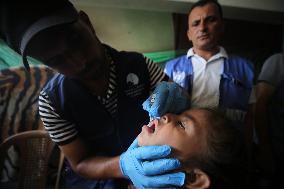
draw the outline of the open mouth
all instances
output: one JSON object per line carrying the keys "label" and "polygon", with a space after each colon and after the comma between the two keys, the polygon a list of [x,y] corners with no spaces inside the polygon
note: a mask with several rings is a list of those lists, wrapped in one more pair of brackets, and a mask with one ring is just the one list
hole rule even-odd
{"label": "open mouth", "polygon": [[148,127],[150,132],[153,133],[155,132],[156,125],[154,121],[150,122],[147,126]]}

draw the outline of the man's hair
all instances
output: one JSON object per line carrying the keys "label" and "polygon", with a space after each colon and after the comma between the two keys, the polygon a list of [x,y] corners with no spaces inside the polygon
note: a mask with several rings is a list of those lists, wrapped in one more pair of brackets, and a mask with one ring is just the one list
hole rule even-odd
{"label": "man's hair", "polygon": [[208,112],[205,117],[207,123],[206,128],[207,128],[206,137],[206,144],[205,149],[198,154],[188,159],[185,163],[185,168],[197,168],[208,174],[211,180],[211,184],[210,188],[237,188],[242,178],[245,179],[246,171],[246,155],[244,146],[244,142],[243,138],[238,130],[234,127],[232,122],[222,113],[217,110],[202,108],[204,110]]}
{"label": "man's hair", "polygon": [[223,18],[223,13],[222,8],[218,1],[216,0],[200,0],[198,1],[192,5],[190,10],[189,12],[189,16],[190,14],[194,8],[198,7],[202,7],[210,3],[212,3],[216,5],[217,7],[221,18]]}

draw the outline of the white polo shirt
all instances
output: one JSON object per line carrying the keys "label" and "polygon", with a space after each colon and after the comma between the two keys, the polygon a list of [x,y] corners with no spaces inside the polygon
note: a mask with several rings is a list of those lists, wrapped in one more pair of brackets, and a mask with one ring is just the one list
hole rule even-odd
{"label": "white polo shirt", "polygon": [[227,53],[223,47],[219,47],[221,50],[207,61],[199,55],[195,54],[192,48],[188,50],[187,57],[191,57],[192,64],[193,70],[193,78],[192,95],[191,99],[192,107],[207,107],[211,108],[214,107],[218,107],[219,103],[219,95],[220,97],[219,88],[221,77],[222,72],[223,74],[223,69],[224,59],[229,57]]}
{"label": "white polo shirt", "polygon": [[[220,84],[221,76],[224,70],[224,62],[225,58],[228,58],[228,55],[224,48],[220,46],[219,48],[219,52],[213,56],[207,61],[202,57],[194,53],[193,48],[189,49],[187,53],[187,58],[191,57],[193,72],[192,96],[191,99],[192,107],[204,107],[213,108],[219,106],[219,99],[220,95],[219,88]],[[256,100],[254,88],[253,87],[251,93],[248,104],[252,104],[256,102]]]}

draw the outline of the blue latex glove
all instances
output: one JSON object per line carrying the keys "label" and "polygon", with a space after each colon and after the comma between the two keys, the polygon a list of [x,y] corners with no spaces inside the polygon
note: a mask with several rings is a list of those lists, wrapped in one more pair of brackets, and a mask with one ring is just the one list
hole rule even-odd
{"label": "blue latex glove", "polygon": [[158,118],[163,115],[167,113],[173,113],[177,114],[182,113],[182,112],[190,107],[190,99],[188,93],[182,88],[177,84],[173,82],[167,82],[163,81],[163,82],[158,83],[154,91],[146,101],[144,101],[143,105],[143,109],[147,111],[148,111],[149,115],[151,119],[156,118]]}
{"label": "blue latex glove", "polygon": [[173,188],[178,187],[183,185],[185,181],[185,174],[181,172],[177,173],[166,173],[180,167],[180,163],[177,159],[171,158],[164,158],[169,155],[171,151],[170,147],[166,145],[158,146],[149,146],[139,147],[137,139],[136,138],[127,151],[122,154],[119,161],[121,171],[123,175],[129,178],[138,189],[149,188]]}

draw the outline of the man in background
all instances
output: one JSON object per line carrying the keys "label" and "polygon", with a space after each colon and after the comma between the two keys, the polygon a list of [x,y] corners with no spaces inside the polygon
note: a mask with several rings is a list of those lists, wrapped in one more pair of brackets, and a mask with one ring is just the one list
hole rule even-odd
{"label": "man in background", "polygon": [[249,98],[252,91],[253,79],[253,73],[252,66],[247,60],[237,56],[228,55],[224,48],[219,45],[219,41],[224,29],[222,9],[219,3],[215,0],[200,0],[193,5],[189,13],[188,20],[188,39],[193,43],[193,48],[189,49],[186,55],[177,58],[168,62],[165,67],[165,73],[177,83],[188,90],[191,95],[191,102],[192,107],[218,107],[223,109],[235,119],[243,122],[247,111],[248,110]]}
{"label": "man in background", "polygon": [[252,105],[255,101],[253,90],[253,69],[251,63],[247,60],[238,56],[229,55],[223,47],[219,46],[219,41],[224,30],[224,25],[222,9],[221,5],[215,0],[200,0],[192,5],[188,15],[188,29],[187,34],[188,38],[194,46],[188,50],[187,54],[170,61],[166,63],[164,71],[171,79],[187,90],[191,97],[191,107],[197,107],[218,108],[225,112],[227,116],[233,120],[236,127],[244,133],[244,137],[246,141],[249,156],[251,156],[252,138]]}

